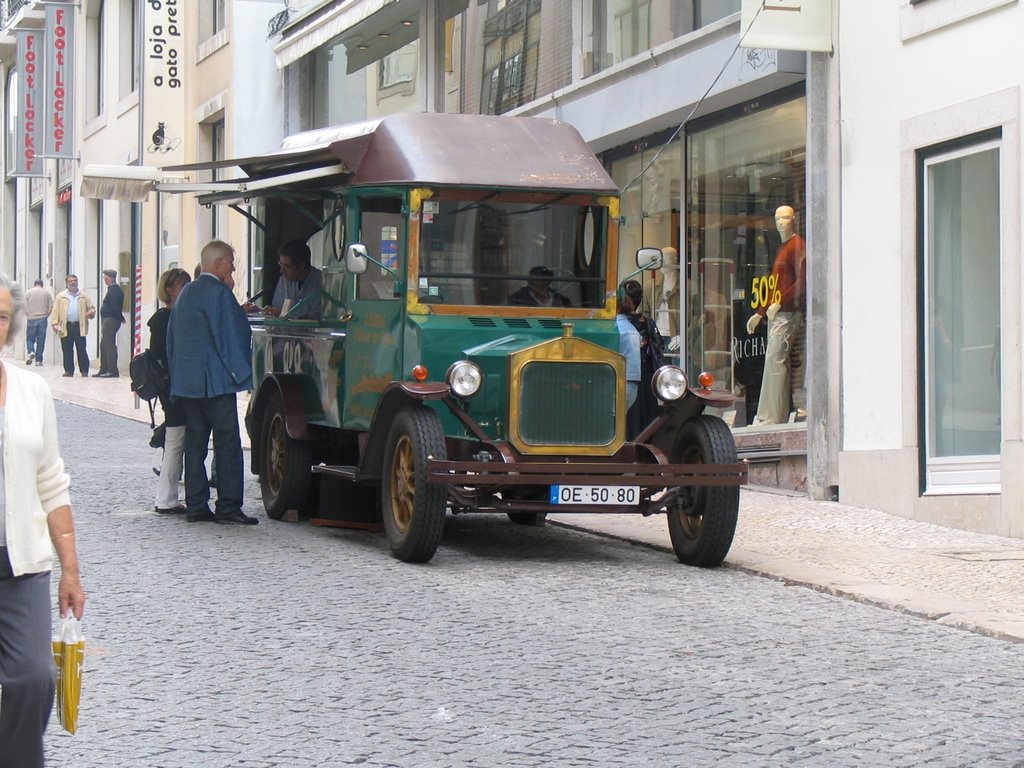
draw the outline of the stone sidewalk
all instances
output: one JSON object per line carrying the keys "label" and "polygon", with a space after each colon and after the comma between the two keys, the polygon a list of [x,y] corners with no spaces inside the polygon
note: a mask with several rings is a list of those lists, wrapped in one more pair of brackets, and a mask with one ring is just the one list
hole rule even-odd
{"label": "stone sidewalk", "polygon": [[[741,494],[741,513],[735,540],[725,566],[899,611],[998,638],[1024,642],[1024,540],[970,533],[901,518],[878,511],[810,500],[803,496],[759,488],[745,488]],[[150,419],[146,403],[136,403],[127,379],[64,378],[60,366],[51,364],[32,368],[48,380],[57,399],[146,422]],[[599,515],[558,514],[548,518],[552,523],[672,551],[664,516]],[[239,413],[244,416],[246,397],[239,397]],[[249,447],[243,428],[243,445]]]}

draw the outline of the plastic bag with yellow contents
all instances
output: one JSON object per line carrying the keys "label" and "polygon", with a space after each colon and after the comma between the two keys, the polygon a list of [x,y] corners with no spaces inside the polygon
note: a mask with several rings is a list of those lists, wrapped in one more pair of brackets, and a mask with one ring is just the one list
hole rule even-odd
{"label": "plastic bag with yellow contents", "polygon": [[58,631],[53,640],[53,653],[57,670],[56,689],[56,705],[58,720],[62,727],[73,735],[77,729],[84,657],[85,641],[80,622],[70,614],[62,619]]}

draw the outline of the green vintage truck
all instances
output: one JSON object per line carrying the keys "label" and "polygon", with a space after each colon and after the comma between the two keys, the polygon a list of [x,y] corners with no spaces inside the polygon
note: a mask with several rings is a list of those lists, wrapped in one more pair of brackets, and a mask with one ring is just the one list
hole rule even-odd
{"label": "green vintage truck", "polygon": [[421,113],[396,115],[365,123],[296,135],[274,154],[222,163],[239,166],[247,177],[232,193],[210,193],[205,202],[231,204],[254,221],[268,297],[279,245],[294,238],[308,243],[323,274],[320,318],[299,320],[301,301],[281,317],[254,321],[254,385],[247,418],[253,472],[259,475],[265,509],[272,519],[310,506],[311,500],[336,516],[378,514],[394,557],[410,563],[433,558],[449,513],[505,513],[514,523],[540,523],[549,512],[666,514],[676,556],[682,563],[710,567],[722,563],[733,538],[746,466],[737,461],[734,439],[722,420],[703,411],[728,406],[733,397],[692,381],[675,365],[659,369],[652,383],[664,409],[633,441],[627,440],[625,367],[615,318],[619,275],[660,266],[660,250],[645,249],[622,271],[618,263],[619,190],[573,127],[546,119]]}

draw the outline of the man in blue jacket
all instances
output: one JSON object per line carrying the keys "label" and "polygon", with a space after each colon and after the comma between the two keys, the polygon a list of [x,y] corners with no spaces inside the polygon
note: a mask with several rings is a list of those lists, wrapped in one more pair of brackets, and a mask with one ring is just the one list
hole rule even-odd
{"label": "man in blue jacket", "polygon": [[[256,525],[258,520],[243,513],[243,457],[237,413],[236,392],[251,389],[251,331],[246,315],[228,285],[235,267],[233,247],[221,241],[213,239],[201,251],[201,275],[183,289],[177,300],[168,324],[167,351],[171,374],[171,396],[183,405],[186,417],[184,467],[185,471],[186,517],[189,522],[209,521],[225,524]],[[205,463],[211,431],[213,435],[217,480],[216,513],[211,512],[209,484]]]}

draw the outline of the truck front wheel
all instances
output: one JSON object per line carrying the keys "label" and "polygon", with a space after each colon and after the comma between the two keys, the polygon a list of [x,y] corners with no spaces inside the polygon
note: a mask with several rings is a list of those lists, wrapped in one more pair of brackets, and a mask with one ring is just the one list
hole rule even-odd
{"label": "truck front wheel", "polygon": [[[738,519],[739,489],[736,485],[720,486],[694,486],[682,489],[682,495],[668,508],[668,524],[672,545],[678,560],[684,564],[703,567],[714,567],[721,564],[730,549]],[[685,424],[680,437],[683,452],[678,461],[682,463],[705,464],[736,464],[737,457],[734,439],[726,424],[717,417],[702,415],[692,419]]]}
{"label": "truck front wheel", "polygon": [[386,443],[384,469],[381,486],[381,506],[385,533],[393,555],[402,562],[426,562],[432,558],[441,540],[445,518],[447,493],[444,484],[427,483],[427,458],[446,460],[445,442],[439,418],[433,411],[421,404],[401,409],[392,423]]}
{"label": "truck front wheel", "polygon": [[293,439],[287,433],[281,395],[275,392],[268,400],[262,423],[260,450],[259,475],[262,499],[268,516],[272,519],[281,519],[289,509],[303,510],[308,500],[311,469],[311,448],[309,442]]}

